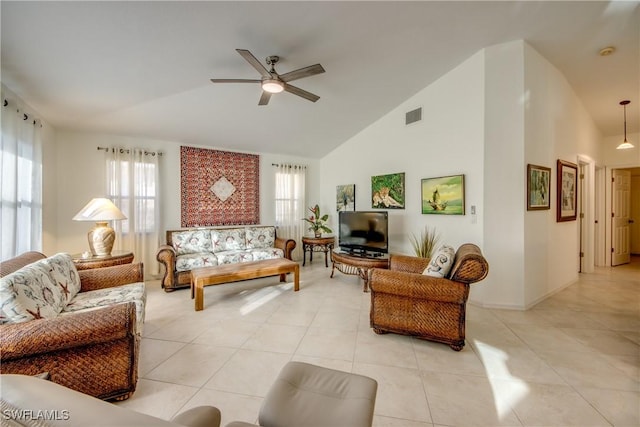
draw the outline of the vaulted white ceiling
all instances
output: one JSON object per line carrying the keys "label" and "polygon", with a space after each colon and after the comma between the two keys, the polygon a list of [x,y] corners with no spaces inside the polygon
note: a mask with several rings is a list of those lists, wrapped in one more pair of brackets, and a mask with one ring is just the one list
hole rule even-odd
{"label": "vaulted white ceiling", "polygon": [[[622,99],[633,101],[627,108],[628,133],[637,132],[640,127],[640,10],[639,1],[465,2],[383,2],[309,2],[297,1],[217,2],[199,1],[111,2],[1,1],[1,40],[2,82],[57,128],[112,133],[238,150],[321,157],[484,47],[523,38],[564,73],[604,136],[622,134]],[[270,54],[282,57],[275,69],[281,73],[321,62],[327,73],[295,81],[295,85],[322,97],[315,104],[288,93],[273,95],[268,106],[257,106],[261,91],[258,84],[212,84],[209,78],[259,78],[258,74],[234,49],[248,49],[261,61]],[[615,54],[603,58],[597,53],[606,46],[616,46]]]}

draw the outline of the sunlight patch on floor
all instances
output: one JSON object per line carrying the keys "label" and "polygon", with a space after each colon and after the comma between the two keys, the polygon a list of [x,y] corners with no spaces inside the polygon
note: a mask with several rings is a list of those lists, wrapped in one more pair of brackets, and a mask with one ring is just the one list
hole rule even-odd
{"label": "sunlight patch on floor", "polygon": [[[492,389],[496,411],[500,419],[511,413],[511,409],[516,407],[518,402],[524,400],[529,393],[529,388],[526,382],[512,375],[509,370],[508,365],[509,355],[502,350],[482,342],[478,340],[474,340],[474,345],[483,364]],[[499,381],[509,380],[512,384],[507,388],[500,386]]]}
{"label": "sunlight patch on floor", "polygon": [[244,291],[247,295],[242,297],[246,302],[240,308],[240,313],[243,317],[272,300],[280,295],[283,291],[275,287],[269,287],[267,288],[263,288],[252,292]]}

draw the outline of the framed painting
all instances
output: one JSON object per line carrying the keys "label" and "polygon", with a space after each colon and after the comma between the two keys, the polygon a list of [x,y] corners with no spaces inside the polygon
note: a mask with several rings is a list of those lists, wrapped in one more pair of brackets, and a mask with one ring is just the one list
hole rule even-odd
{"label": "framed painting", "polygon": [[550,181],[551,169],[543,166],[528,164],[527,167],[527,210],[546,210],[550,209]]}
{"label": "framed painting", "polygon": [[449,176],[422,179],[421,183],[422,207],[422,214],[457,215],[465,215],[464,184],[464,175],[453,175]]}
{"label": "framed painting", "polygon": [[401,209],[405,209],[405,173],[397,173],[388,175],[372,176],[371,180],[372,208]]}
{"label": "framed painting", "polygon": [[351,184],[347,185],[337,185],[336,196],[337,194],[336,205],[337,211],[355,211],[355,184]]}
{"label": "framed painting", "polygon": [[557,159],[557,222],[572,221],[577,219],[577,165],[573,163]]}

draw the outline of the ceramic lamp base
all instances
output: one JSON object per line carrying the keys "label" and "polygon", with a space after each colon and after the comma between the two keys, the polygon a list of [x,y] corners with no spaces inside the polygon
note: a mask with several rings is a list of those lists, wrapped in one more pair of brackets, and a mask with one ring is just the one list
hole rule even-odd
{"label": "ceramic lamp base", "polygon": [[97,222],[95,227],[90,230],[88,234],[88,239],[91,252],[95,256],[110,256],[115,240],[115,231],[108,224],[108,222]]}

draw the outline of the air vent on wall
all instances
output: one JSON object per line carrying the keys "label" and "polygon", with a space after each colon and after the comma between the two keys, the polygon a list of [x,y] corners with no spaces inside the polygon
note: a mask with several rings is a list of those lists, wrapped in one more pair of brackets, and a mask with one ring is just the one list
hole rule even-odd
{"label": "air vent on wall", "polygon": [[413,110],[406,113],[405,124],[407,125],[420,121],[422,117],[422,108],[418,108]]}

